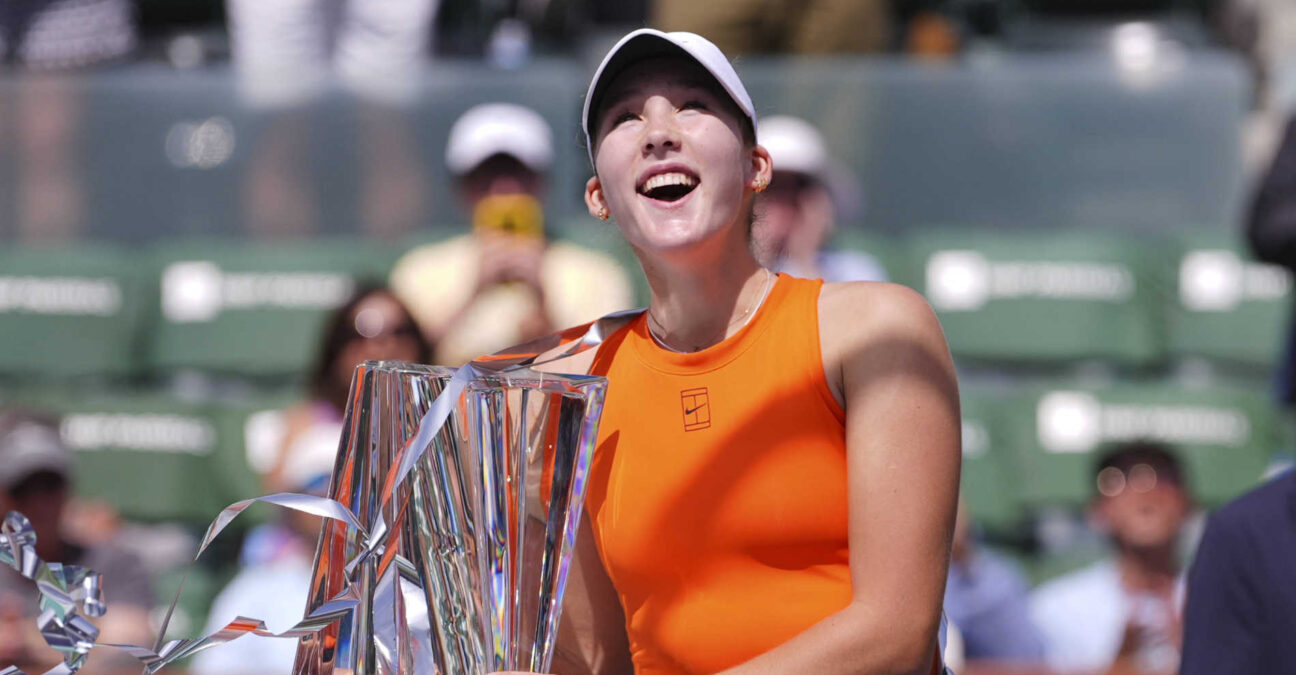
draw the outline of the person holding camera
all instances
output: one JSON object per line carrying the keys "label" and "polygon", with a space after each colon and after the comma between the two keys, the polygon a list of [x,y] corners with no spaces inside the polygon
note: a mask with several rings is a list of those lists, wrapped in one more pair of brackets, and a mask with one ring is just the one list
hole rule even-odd
{"label": "person holding camera", "polygon": [[559,327],[585,322],[632,305],[632,287],[623,269],[607,255],[563,242],[550,241],[546,233],[542,198],[546,175],[553,159],[552,132],[543,118],[531,109],[503,102],[478,105],[461,116],[451,128],[446,155],[447,168],[456,176],[458,199],[472,217],[472,233],[411,250],[395,265],[389,282],[393,291],[407,305],[431,341],[437,345],[435,360],[442,365],[459,365],[475,357],[547,334]]}

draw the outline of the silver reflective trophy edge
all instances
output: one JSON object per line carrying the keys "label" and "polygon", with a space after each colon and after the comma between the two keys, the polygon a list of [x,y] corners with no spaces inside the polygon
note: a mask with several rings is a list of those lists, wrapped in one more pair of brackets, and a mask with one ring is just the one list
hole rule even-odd
{"label": "silver reflective trophy edge", "polygon": [[350,587],[359,600],[358,610],[300,642],[293,672],[299,675],[479,675],[496,670],[547,672],[553,653],[568,565],[576,536],[607,383],[605,377],[553,374],[530,370],[477,372],[404,480],[392,480],[404,455],[418,451],[415,436],[434,399],[450,385],[455,369],[387,361],[369,361],[356,368],[328,496],[346,506],[370,530],[371,540],[340,521],[328,520],[321,527],[306,610],[308,614]]}

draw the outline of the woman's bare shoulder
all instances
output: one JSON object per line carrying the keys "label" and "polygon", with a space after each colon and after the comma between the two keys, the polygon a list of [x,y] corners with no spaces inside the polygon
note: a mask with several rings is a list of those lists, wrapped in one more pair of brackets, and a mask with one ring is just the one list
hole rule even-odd
{"label": "woman's bare shoulder", "polygon": [[895,283],[862,281],[829,283],[824,284],[819,297],[819,323],[823,337],[852,340],[892,334],[896,331],[921,334],[928,333],[940,334],[939,322],[927,301],[920,293],[908,287]]}

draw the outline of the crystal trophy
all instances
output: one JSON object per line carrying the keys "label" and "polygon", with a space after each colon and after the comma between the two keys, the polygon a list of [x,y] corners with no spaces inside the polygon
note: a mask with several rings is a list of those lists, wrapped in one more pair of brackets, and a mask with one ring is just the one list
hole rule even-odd
{"label": "crystal trophy", "polygon": [[405,453],[416,452],[418,429],[434,399],[449,387],[454,369],[372,360],[356,368],[329,494],[368,526],[379,524],[369,540],[337,520],[322,524],[306,609],[308,614],[350,588],[358,609],[300,642],[293,672],[299,675],[475,675],[507,669],[547,672],[552,658],[568,565],[579,525],[587,478],[606,386],[606,378],[522,370],[479,372],[468,382],[447,418],[402,481],[392,479]]}

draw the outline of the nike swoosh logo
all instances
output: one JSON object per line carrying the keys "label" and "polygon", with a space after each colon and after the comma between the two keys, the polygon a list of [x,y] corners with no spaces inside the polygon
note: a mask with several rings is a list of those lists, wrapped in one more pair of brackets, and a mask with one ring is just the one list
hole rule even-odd
{"label": "nike swoosh logo", "polygon": [[706,404],[703,404],[691,409],[685,409],[685,415],[689,415],[706,406]]}

